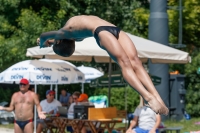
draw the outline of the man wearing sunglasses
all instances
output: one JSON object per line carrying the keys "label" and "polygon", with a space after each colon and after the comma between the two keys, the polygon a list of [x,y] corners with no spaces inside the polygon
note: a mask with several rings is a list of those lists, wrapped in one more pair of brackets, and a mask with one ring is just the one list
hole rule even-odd
{"label": "man wearing sunglasses", "polygon": [[72,95],[73,103],[69,106],[68,113],[69,114],[73,114],[74,112],[74,105],[76,105],[78,101],[78,99],[81,93],[77,91],[75,91]]}
{"label": "man wearing sunglasses", "polygon": [[10,106],[8,107],[4,107],[0,106],[0,110],[11,111],[13,111],[14,109],[15,114],[14,129],[16,133],[33,133],[33,115],[34,117],[33,111],[34,105],[36,105],[38,113],[38,115],[41,119],[45,119],[46,117],[42,111],[42,109],[39,102],[38,97],[34,92],[30,91],[29,90],[29,82],[27,79],[23,78],[24,79],[21,79],[19,86],[20,90],[19,92],[15,92],[12,97],[11,100]]}

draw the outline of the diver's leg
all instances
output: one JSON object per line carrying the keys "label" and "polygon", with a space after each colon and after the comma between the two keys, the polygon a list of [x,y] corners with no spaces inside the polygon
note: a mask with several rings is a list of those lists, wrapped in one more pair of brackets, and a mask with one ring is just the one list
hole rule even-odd
{"label": "diver's leg", "polygon": [[[141,61],[139,59],[137,54],[136,49],[133,43],[127,35],[122,31],[121,30],[119,37],[119,39],[118,40],[121,45],[126,53],[131,62],[132,67],[134,70],[136,74],[139,79],[149,92],[157,98],[159,102],[165,106],[164,102],[163,101],[158,93],[151,80],[149,76],[142,65]],[[166,110],[167,112],[165,113],[168,113],[168,109]]]}
{"label": "diver's leg", "polygon": [[[113,56],[120,66],[122,71],[123,76],[128,83],[140,93],[143,97],[149,104],[152,109],[153,110],[158,113],[163,114],[165,113],[165,110],[162,108],[164,108],[161,103],[157,101],[157,100],[151,93],[146,90],[140,81],[132,67],[132,65],[126,53],[115,37],[110,33],[106,31],[101,31],[99,34],[99,36],[101,47],[105,48],[109,54]],[[131,51],[133,52],[136,54],[138,53],[135,51]],[[137,61],[136,63],[138,63]],[[140,65],[139,63],[138,65]]]}

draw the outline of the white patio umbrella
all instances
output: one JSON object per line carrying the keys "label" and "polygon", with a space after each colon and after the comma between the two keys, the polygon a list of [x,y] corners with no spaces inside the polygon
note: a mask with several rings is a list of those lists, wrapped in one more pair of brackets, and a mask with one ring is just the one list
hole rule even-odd
{"label": "white patio umbrella", "polygon": [[67,61],[56,59],[40,59],[40,61],[44,61],[52,63],[60,66],[65,69],[65,71],[71,72],[70,73],[72,77],[71,83],[80,83],[85,82],[85,77],[84,72],[83,74],[80,70],[79,71],[75,65]]}
{"label": "white patio umbrella", "polygon": [[104,75],[104,73],[99,71],[99,70],[96,69],[91,67],[83,66],[84,65],[77,67],[83,74],[84,72],[85,78],[85,82],[87,83],[91,82],[89,81],[100,77]]}
{"label": "white patio umbrella", "polygon": [[70,82],[72,79],[72,78],[69,72],[65,71],[63,68],[58,65],[47,62],[40,61],[36,60],[26,60],[15,64],[8,68],[0,74],[0,82],[3,83],[14,83],[12,82],[18,83],[22,78],[26,78],[29,80],[30,84],[70,84]]}
{"label": "white patio umbrella", "polygon": [[[132,35],[128,33],[127,34],[130,38],[134,44],[137,50],[139,58],[140,58],[143,63],[148,61],[149,58],[153,63],[187,63],[191,61],[189,54],[186,52],[164,45],[158,43],[153,41]],[[29,56],[39,58],[43,58],[44,55],[46,57],[44,58],[55,59],[59,59],[71,61],[83,61],[90,62],[94,56],[95,61],[98,62],[110,62],[110,58],[107,52],[98,46],[94,37],[89,37],[80,42],[75,42],[76,46],[75,51],[72,56],[68,57],[62,57],[54,53],[52,47],[44,48],[39,49],[39,46],[31,48],[28,48],[27,51],[26,56]]]}
{"label": "white patio umbrella", "polygon": [[[65,69],[66,71],[70,71],[71,74],[73,79],[75,79],[70,82],[72,83],[82,83],[82,91],[83,89],[83,82],[85,82],[85,76],[81,71],[77,69],[75,65],[67,61],[65,61],[57,59],[39,59],[42,61],[50,62],[58,65]],[[57,89],[57,85],[56,83],[56,87]]]}
{"label": "white patio umbrella", "polygon": [[12,81],[5,81],[4,79],[5,71],[4,71],[0,73],[0,83],[5,83],[12,84],[14,82]]}
{"label": "white patio umbrella", "polygon": [[95,79],[104,75],[105,74],[96,69],[91,67],[87,67],[82,65],[83,66],[77,67],[83,74],[84,72],[85,77],[85,81],[86,82],[82,83],[82,93],[84,93],[84,83],[91,83],[89,82],[93,79]]}
{"label": "white patio umbrella", "polygon": [[[25,61],[19,62],[8,68],[0,74],[0,82],[3,83],[11,83],[16,82],[14,83],[19,83],[22,78],[26,78],[29,80],[30,84],[34,84],[35,86],[35,93],[37,93],[37,85],[35,84],[69,84],[71,79],[70,74],[70,73],[66,71],[61,67],[58,65],[47,62],[35,60],[27,60]],[[36,132],[36,122],[35,120],[34,123],[34,129]],[[36,108],[35,109],[35,114],[34,116],[36,121]]]}

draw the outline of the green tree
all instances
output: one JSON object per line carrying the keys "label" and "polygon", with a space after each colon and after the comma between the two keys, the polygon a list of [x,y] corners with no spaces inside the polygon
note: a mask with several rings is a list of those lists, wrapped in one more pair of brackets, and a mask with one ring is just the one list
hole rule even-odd
{"label": "green tree", "polygon": [[191,48],[188,50],[193,50],[193,46],[199,47],[200,46],[199,41],[200,43],[200,38],[198,37],[200,33],[200,26],[199,28],[200,22],[199,23],[200,17],[199,15],[200,11],[200,2],[199,0],[195,0],[189,1],[190,0],[185,0],[184,3],[184,8],[183,13],[184,17],[183,21],[184,25],[183,30],[183,35],[184,40],[183,43],[186,44],[190,44],[189,48]]}
{"label": "green tree", "polygon": [[197,71],[200,66],[200,57],[199,50],[198,50],[193,53],[196,53],[196,56],[193,58],[192,63],[186,65],[186,69],[185,70],[187,78],[186,79],[187,83],[186,90],[187,88],[186,99],[186,109],[188,112],[190,114],[195,117],[200,115],[200,111],[199,113],[200,107],[200,90],[199,92],[200,86],[200,73]]}
{"label": "green tree", "polygon": [[[195,48],[198,47],[199,47],[199,41],[200,41],[198,37],[200,31],[199,24],[200,17],[199,16],[200,8],[199,3],[200,5],[200,1],[196,0],[188,1],[190,0],[183,0],[182,20],[183,25],[182,28],[183,32],[182,37],[183,35],[182,43],[187,45],[188,46],[184,49],[183,50],[188,52],[191,53],[192,53]],[[179,24],[179,10],[175,9],[170,9],[168,10],[169,20],[170,33],[169,40],[170,40],[169,42],[173,44],[177,44],[178,42],[178,38],[179,30],[178,32]],[[179,4],[179,0],[171,0],[168,2],[168,6],[175,7],[173,8],[178,8]]]}
{"label": "green tree", "polygon": [[[181,49],[188,52],[189,52],[192,58],[192,63],[191,63],[184,65],[176,64],[170,65],[170,69],[171,71],[175,70],[179,70],[182,74],[186,74],[186,80],[185,89],[187,90],[186,97],[186,110],[193,116],[198,116],[200,107],[197,102],[199,101],[200,97],[199,90],[198,92],[199,86],[200,77],[197,73],[197,70],[200,64],[199,63],[200,54],[199,56],[200,49],[199,48],[199,43],[200,41],[198,36],[200,31],[199,24],[200,17],[199,16],[200,8],[199,3],[200,5],[200,1],[196,0],[188,1],[190,0],[183,0],[183,21],[182,19],[183,25],[183,44],[186,44],[186,48]],[[178,42],[178,22],[179,14],[178,10],[170,10],[168,11],[169,15],[170,38],[170,43],[175,44],[179,43]],[[170,0],[168,4],[170,5],[168,6],[178,6],[179,1],[175,0]]]}
{"label": "green tree", "polygon": [[1,15],[0,16],[0,42],[1,52],[0,56],[5,58],[1,58],[0,61],[1,71],[13,64],[19,61],[27,59],[25,55],[27,47],[31,47],[36,45],[36,40],[42,32],[52,30],[56,30],[62,27],[69,18],[76,15],[86,14],[87,15],[96,15],[111,22],[115,24],[126,31],[133,33],[133,32],[137,32],[137,22],[134,17],[134,10],[140,6],[140,2],[135,0],[115,1],[109,1],[105,0],[101,1],[83,0],[72,0],[74,1],[66,0],[45,0],[41,1],[37,0],[18,0],[12,1],[0,0],[1,7],[0,8]]}

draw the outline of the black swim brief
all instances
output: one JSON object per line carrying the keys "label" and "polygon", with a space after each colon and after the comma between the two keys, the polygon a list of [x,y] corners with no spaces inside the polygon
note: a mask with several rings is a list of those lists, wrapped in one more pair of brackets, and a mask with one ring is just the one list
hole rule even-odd
{"label": "black swim brief", "polygon": [[98,33],[99,35],[99,32],[103,31],[107,31],[114,35],[116,38],[117,40],[119,38],[120,28],[112,26],[100,26],[96,28],[94,32],[94,38],[95,38],[97,43],[99,46],[100,48],[101,46],[99,40]]}
{"label": "black swim brief", "polygon": [[23,131],[25,127],[29,122],[33,122],[33,119],[29,119],[31,120],[23,121],[14,120],[14,123],[18,124],[18,125],[22,130]]}

